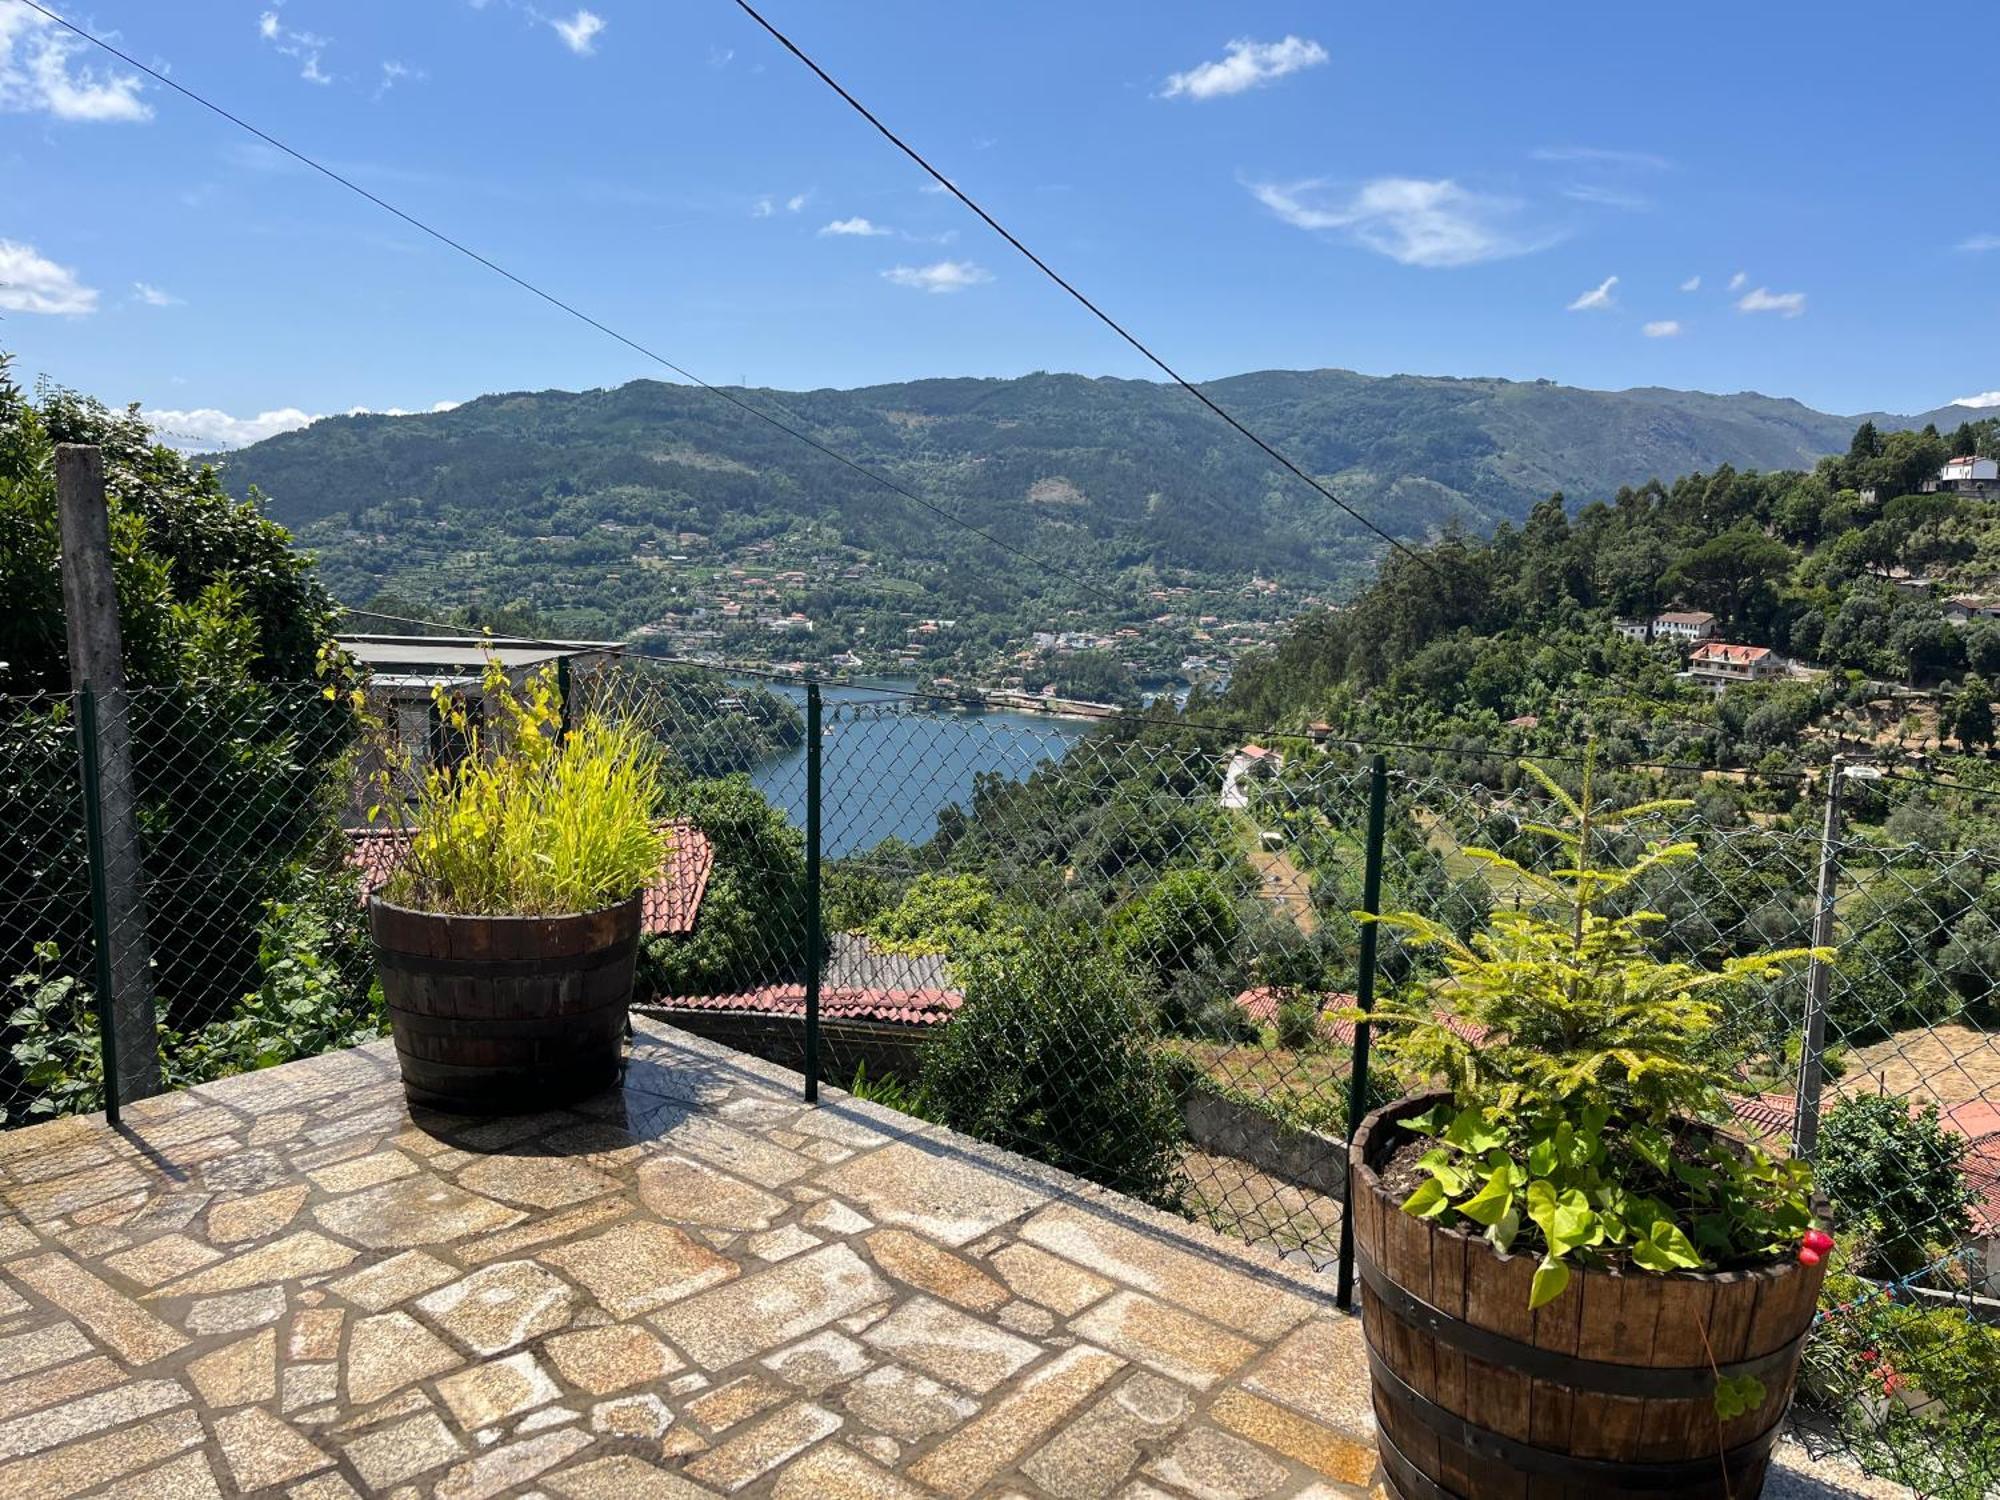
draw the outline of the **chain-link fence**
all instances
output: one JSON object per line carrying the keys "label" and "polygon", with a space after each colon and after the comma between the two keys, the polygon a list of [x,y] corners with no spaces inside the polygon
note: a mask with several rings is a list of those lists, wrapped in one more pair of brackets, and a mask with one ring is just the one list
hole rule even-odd
{"label": "chain-link fence", "polygon": [[[810,688],[612,654],[566,663],[566,714],[600,713],[646,725],[668,754],[669,861],[647,896],[637,1003],[684,1026],[1178,1210],[1324,1270],[1339,1265],[1345,1142],[1356,1081],[1355,991],[1405,997],[1432,960],[1380,927],[1364,980],[1371,864],[1379,911],[1413,910],[1462,935],[1537,894],[1467,853],[1491,848],[1538,872],[1554,868],[1546,791],[1505,753],[1483,747],[1372,747],[1304,733],[1246,741],[1202,724],[1061,720],[870,686]],[[1709,968],[1734,955],[1826,942],[1837,956],[1735,994],[1724,1019],[1735,1129],[1783,1147],[1809,1140],[1842,1242],[1806,1358],[1797,1425],[1929,1495],[1984,1495],[2000,1484],[2000,910],[2000,801],[1966,788],[1856,768],[1779,776],[1607,763],[1596,791],[1616,803],[1683,797],[1639,828],[1606,832],[1600,856],[1616,864],[1653,838],[1691,838],[1698,857],[1652,871],[1621,899],[1657,914],[1660,952]],[[375,679],[361,707],[315,686],[134,691],[120,713],[132,745],[129,788],[89,786],[78,697],[0,703],[0,795],[12,852],[0,865],[0,938],[13,1002],[0,1080],[10,1123],[103,1102],[95,994],[104,985],[103,938],[142,969],[159,1040],[119,1033],[120,1052],[152,1059],[167,1086],[342,1045],[380,1029],[361,898],[395,869],[400,836],[367,819],[371,724],[424,764],[459,754],[422,678]],[[140,876],[119,927],[91,882],[115,856],[90,809],[125,790],[135,811]],[[1426,1081],[1399,1076],[1377,1056],[1359,1091],[1368,1105]]]}

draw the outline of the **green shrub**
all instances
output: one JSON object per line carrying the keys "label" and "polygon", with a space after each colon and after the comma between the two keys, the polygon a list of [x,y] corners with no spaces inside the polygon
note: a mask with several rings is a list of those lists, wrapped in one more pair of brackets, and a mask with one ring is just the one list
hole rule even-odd
{"label": "green shrub", "polygon": [[977,874],[923,874],[914,878],[895,905],[879,911],[861,930],[875,952],[911,956],[943,954],[959,960],[979,951],[1018,946],[1021,931],[1008,918],[988,881]]}
{"label": "green shrub", "polygon": [[1560,845],[1564,866],[1544,874],[1491,851],[1469,847],[1465,854],[1528,892],[1536,904],[1498,912],[1468,943],[1425,914],[1392,912],[1379,919],[1441,955],[1447,975],[1433,984],[1404,986],[1375,1011],[1383,1057],[1409,1077],[1445,1079],[1454,1098],[1406,1126],[1438,1142],[1418,1163],[1428,1174],[1402,1209],[1450,1225],[1469,1220],[1501,1251],[1540,1250],[1529,1306],[1548,1303],[1570,1284],[1572,1266],[1628,1265],[1660,1273],[1757,1263],[1794,1249],[1811,1222],[1807,1166],[1688,1127],[1727,1119],[1725,1092],[1736,1080],[1716,1036],[1724,1015],[1717,991],[1772,977],[1808,955],[1801,949],[1727,958],[1716,971],[1659,959],[1651,949],[1657,913],[1605,914],[1603,908],[1647,871],[1693,860],[1694,843],[1646,843],[1625,864],[1606,863],[1599,851],[1638,822],[1688,805],[1671,799],[1615,808],[1595,803],[1590,756],[1575,797],[1537,766],[1522,762],[1566,818],[1563,824],[1527,823],[1523,827]]}
{"label": "green shrub", "polygon": [[1816,1170],[1820,1187],[1836,1205],[1838,1222],[1848,1233],[1865,1232],[1874,1248],[1874,1261],[1895,1276],[1907,1275],[1932,1260],[1932,1245],[1952,1246],[1970,1227],[1968,1208],[1974,1196],[1962,1173],[1967,1141],[1944,1125],[1934,1101],[1913,1112],[1908,1099],[1898,1095],[1861,1094],[1842,1100],[1828,1112],[1820,1136]]}
{"label": "green shrub", "polygon": [[638,989],[641,994],[689,995],[736,992],[769,983],[797,981],[803,973],[808,929],[803,836],[743,775],[707,780],[669,780],[665,800],[669,815],[699,828],[713,848],[714,862],[695,931],[683,936],[654,936],[643,941]]}
{"label": "green shrub", "polygon": [[1276,1010],[1275,1021],[1276,1039],[1280,1047],[1295,1051],[1308,1051],[1322,1044],[1324,1037],[1321,1026],[1321,1012],[1315,995],[1294,993],[1283,996]]}
{"label": "green shrub", "polygon": [[1167,1064],[1152,1051],[1124,969],[1107,951],[1093,928],[1081,922],[1053,920],[1032,931],[1016,955],[982,955],[963,966],[964,1005],[925,1049],[921,1081],[923,1111],[932,1119],[1151,1202],[1169,1206],[1180,1200],[1182,1119]]}
{"label": "green shrub", "polygon": [[587,912],[632,898],[661,872],[669,847],[659,825],[663,771],[658,742],[635,724],[589,715],[565,734],[554,669],[540,671],[516,692],[496,659],[489,659],[484,684],[487,700],[500,711],[497,734],[472,723],[463,706],[440,690],[435,699],[446,720],[468,743],[468,753],[454,764],[428,769],[407,819],[413,827],[408,856],[384,889],[385,899],[424,910],[477,915],[516,916]]}
{"label": "green shrub", "polygon": [[1171,870],[1115,916],[1114,928],[1120,953],[1128,963],[1165,984],[1174,973],[1191,968],[1204,950],[1227,952],[1238,933],[1240,917],[1233,897],[1220,876],[1209,870],[1185,868]]}

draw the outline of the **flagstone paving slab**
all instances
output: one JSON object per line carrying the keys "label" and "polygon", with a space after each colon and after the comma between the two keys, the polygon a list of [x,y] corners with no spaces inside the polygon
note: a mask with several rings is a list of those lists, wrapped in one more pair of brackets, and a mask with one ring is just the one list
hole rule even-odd
{"label": "flagstone paving slab", "polygon": [[623,1086],[568,1108],[482,1121],[405,1108],[392,1050],[383,1042],[133,1104],[116,1132],[99,1117],[70,1117],[0,1134],[0,1500],[214,1500],[256,1493],[294,1500],[672,1500],[968,1497],[1367,1496],[1377,1477],[1359,1326],[1333,1312],[1326,1283],[1304,1270],[1037,1165],[828,1089],[808,1108],[795,1075],[639,1019]]}

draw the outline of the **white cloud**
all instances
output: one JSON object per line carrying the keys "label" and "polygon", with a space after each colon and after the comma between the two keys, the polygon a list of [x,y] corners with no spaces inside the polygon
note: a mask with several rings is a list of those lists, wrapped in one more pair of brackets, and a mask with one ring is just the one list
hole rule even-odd
{"label": "white cloud", "polygon": [[767,196],[757,198],[751,209],[751,216],[757,218],[770,217],[775,211],[773,200]]}
{"label": "white cloud", "polygon": [[60,120],[80,122],[135,122],[151,119],[152,109],[140,96],[142,82],[139,75],[100,70],[74,61],[84,44],[45,17],[18,4],[0,4],[0,112],[47,113]]}
{"label": "white cloud", "polygon": [[788,212],[798,213],[805,207],[811,196],[810,191],[793,195],[786,200],[785,206]]}
{"label": "white cloud", "polygon": [[96,312],[99,292],[82,284],[75,271],[42,256],[31,245],[0,238],[0,309],[46,315],[82,315]]}
{"label": "white cloud", "polygon": [[1950,405],[1981,409],[2000,407],[2000,390],[1996,390],[1955,399]]}
{"label": "white cloud", "polygon": [[931,293],[954,293],[993,280],[991,273],[971,262],[946,259],[923,267],[897,266],[883,271],[880,275],[894,284]]}
{"label": "white cloud", "polygon": [[1678,320],[1667,319],[1646,322],[1643,326],[1642,333],[1649,338],[1661,338],[1678,336],[1682,331],[1682,325]]}
{"label": "white cloud", "polygon": [[576,55],[589,55],[595,52],[595,39],[605,28],[606,24],[602,18],[589,10],[580,8],[570,19],[551,18],[548,22],[568,48]]}
{"label": "white cloud", "polygon": [[[212,407],[186,410],[143,408],[142,415],[154,428],[157,439],[168,446],[190,452],[233,450],[321,421],[326,414],[311,414],[294,406],[261,412],[251,417],[238,417]],[[396,407],[377,410],[358,405],[349,409],[346,415],[411,416],[425,413]],[[447,412],[461,404],[454,401],[438,401],[426,410],[431,413]]]}
{"label": "white cloud", "polygon": [[2000,234],[1984,233],[1973,235],[1960,242],[1956,247],[1959,251],[1969,253],[1979,253],[2000,250]]}
{"label": "white cloud", "polygon": [[165,307],[183,305],[183,299],[153,285],[143,282],[133,282],[134,294],[139,301],[154,307]]}
{"label": "white cloud", "polygon": [[1505,225],[1520,207],[1515,201],[1471,192],[1448,180],[1389,178],[1371,180],[1346,202],[1322,207],[1306,200],[1319,196],[1324,183],[1313,180],[1289,185],[1246,183],[1254,196],[1285,222],[1306,230],[1343,230],[1367,248],[1410,266],[1454,267],[1534,252],[1554,243],[1554,235],[1522,235]]}
{"label": "white cloud", "polygon": [[1596,287],[1581,294],[1567,306],[1567,311],[1609,310],[1617,305],[1612,293],[1620,277],[1612,274]]}
{"label": "white cloud", "polygon": [[1698,273],[1682,282],[1679,288],[1683,293],[1691,293],[1699,290],[1702,283],[1702,278]]}
{"label": "white cloud", "polygon": [[1655,153],[1583,146],[1539,147],[1531,153],[1533,159],[1551,162],[1590,163],[1611,166],[1637,167],[1663,171],[1672,165],[1668,159]]}
{"label": "white cloud", "polygon": [[1571,183],[1559,189],[1563,196],[1576,201],[1633,212],[1651,211],[1655,202],[1646,195],[1607,185],[1594,183]]}
{"label": "white cloud", "polygon": [[1159,92],[1162,98],[1186,97],[1201,100],[1237,94],[1301,70],[1328,62],[1328,53],[1319,43],[1289,34],[1278,42],[1262,43],[1243,37],[1227,43],[1226,56],[1168,76]]}
{"label": "white cloud", "polygon": [[1738,309],[1744,313],[1775,312],[1786,318],[1799,317],[1805,310],[1806,294],[1799,292],[1773,293],[1761,286],[1746,293],[1737,302]]}
{"label": "white cloud", "polygon": [[258,35],[282,55],[300,62],[300,79],[323,86],[333,82],[333,76],[323,71],[320,66],[321,53],[330,43],[330,38],[308,31],[295,31],[285,28],[275,10],[266,10],[258,17]]}
{"label": "white cloud", "polygon": [[213,408],[182,410],[145,408],[141,413],[154,428],[159,442],[184,451],[208,451],[239,448],[284,432],[307,426],[320,418],[296,408],[283,408],[241,418]]}
{"label": "white cloud", "polygon": [[1739,271],[1730,278],[1728,289],[1732,292],[1741,290],[1748,282],[1747,272]]}
{"label": "white cloud", "polygon": [[398,60],[388,59],[380,62],[380,78],[376,89],[371,97],[378,100],[388,93],[398,84],[406,81],[420,83],[426,81],[428,76],[426,71]]}
{"label": "white cloud", "polygon": [[894,233],[891,229],[877,225],[861,215],[830,222],[817,231],[822,236],[851,236],[868,237],[885,236]]}

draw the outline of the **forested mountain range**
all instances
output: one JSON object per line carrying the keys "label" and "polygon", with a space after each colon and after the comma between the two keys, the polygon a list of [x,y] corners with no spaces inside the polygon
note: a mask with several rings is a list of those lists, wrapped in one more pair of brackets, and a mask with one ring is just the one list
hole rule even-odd
{"label": "forested mountain range", "polygon": [[[858,589],[795,600],[822,618],[884,602],[1014,627],[1090,601],[1083,592],[887,490],[734,406],[690,387],[639,380],[614,389],[488,395],[441,414],[332,417],[215,460],[230,491],[262,490],[270,512],[316,552],[334,590],[357,603],[384,589],[408,598],[526,607],[571,631],[626,632],[687,605],[705,581],[666,561],[681,554],[691,567],[755,558],[811,563],[821,584],[832,561],[867,564]],[[742,397],[1057,568],[1133,596],[1162,579],[1229,588],[1258,575],[1304,590],[1341,591],[1371,566],[1380,542],[1174,388],[1148,382],[1041,373],[1015,379],[938,379],[852,390],[742,391]],[[1426,538],[1453,526],[1484,534],[1559,489],[1577,500],[1610,495],[1618,486],[1716,468],[1801,468],[1845,447],[1857,420],[1753,393],[1723,396],[1654,389],[1602,393],[1545,383],[1315,371],[1267,371],[1210,382],[1211,395],[1395,535]],[[1965,411],[1875,419],[1884,428],[1954,423]]]}

